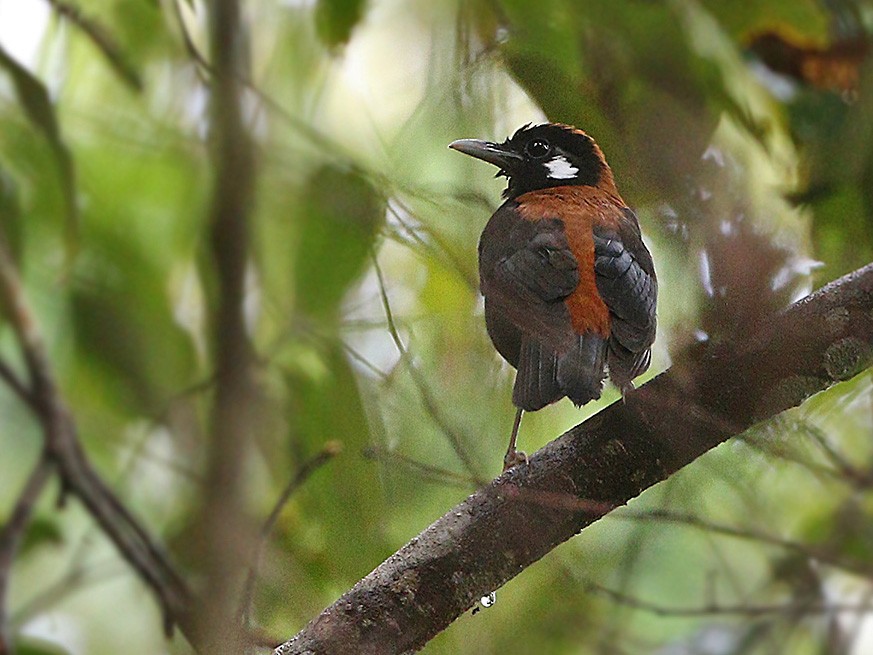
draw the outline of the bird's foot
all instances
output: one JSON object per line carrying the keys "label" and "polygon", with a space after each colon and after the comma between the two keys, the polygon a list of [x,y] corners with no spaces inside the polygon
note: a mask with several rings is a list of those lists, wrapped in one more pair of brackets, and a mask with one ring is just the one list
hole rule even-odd
{"label": "bird's foot", "polygon": [[525,452],[516,450],[512,450],[507,452],[504,458],[504,463],[503,472],[523,463],[528,465],[529,459]]}

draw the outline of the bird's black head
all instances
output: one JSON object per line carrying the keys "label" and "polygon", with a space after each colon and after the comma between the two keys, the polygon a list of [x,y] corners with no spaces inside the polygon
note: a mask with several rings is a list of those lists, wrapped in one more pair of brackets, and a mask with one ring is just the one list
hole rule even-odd
{"label": "bird's black head", "polygon": [[598,186],[609,173],[601,151],[592,138],[583,132],[567,125],[551,124],[527,125],[522,127],[510,138],[501,143],[495,143],[472,139],[455,140],[449,147],[500,167],[498,175],[506,176],[510,181],[503,195],[508,198],[514,198],[531,191],[559,186],[574,185]]}

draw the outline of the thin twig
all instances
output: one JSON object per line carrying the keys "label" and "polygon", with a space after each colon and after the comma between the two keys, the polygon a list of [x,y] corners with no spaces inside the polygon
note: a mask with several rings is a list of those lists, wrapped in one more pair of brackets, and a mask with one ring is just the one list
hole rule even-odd
{"label": "thin twig", "polygon": [[474,489],[480,485],[474,477],[461,474],[422,462],[395,451],[391,451],[371,446],[364,450],[363,454],[365,458],[372,459],[384,463],[399,464],[416,473],[424,480],[444,485],[449,485],[467,490]]}
{"label": "thin twig", "polygon": [[283,509],[293,494],[320,468],[341,452],[342,448],[341,442],[332,441],[327,443],[321,451],[301,465],[296,471],[277,500],[261,528],[244,587],[240,612],[244,626],[248,626],[253,601],[255,584],[259,575],[263,553],[278,519]]}
{"label": "thin twig", "polygon": [[475,274],[470,272],[469,267],[465,267],[461,259],[451,248],[446,240],[432,229],[425,225],[421,227],[433,241],[433,244],[427,243],[405,219],[401,214],[401,211],[413,217],[412,209],[399,198],[395,197],[396,208],[389,202],[388,209],[391,215],[406,232],[412,240],[426,251],[430,251],[439,259],[439,252],[443,252],[444,258],[450,264],[449,268],[454,269],[471,289],[478,291],[479,282]]}
{"label": "thin twig", "polygon": [[642,512],[624,511],[609,515],[611,519],[660,522],[680,524],[709,532],[779,547],[832,566],[863,575],[870,575],[871,569],[841,558],[831,553],[813,548],[806,544],[779,537],[754,528],[740,528],[708,521],[695,515],[658,509]]}
{"label": "thin twig", "polygon": [[383,275],[375,253],[371,251],[371,257],[376,274],[382,303],[389,333],[402,359],[405,360],[412,379],[421,396],[425,409],[446,437],[455,453],[469,473],[473,476],[479,486],[485,483],[485,478],[479,472],[477,467],[464,446],[462,438],[443,416],[438,404],[433,397],[427,385],[405,347],[399,334],[390,304]]}
{"label": "thin twig", "polygon": [[59,15],[69,21],[81,30],[102,53],[109,63],[125,81],[133,88],[138,91],[142,89],[142,83],[139,73],[133,68],[115,39],[109,34],[105,28],[94,20],[85,16],[79,8],[62,0],[47,0]]}
{"label": "thin twig", "polygon": [[345,341],[341,341],[341,346],[351,358],[360,364],[378,378],[383,381],[388,380],[390,376],[386,372],[381,370],[375,364],[370,361],[362,354]]}
{"label": "thin twig", "polygon": [[[641,522],[633,527],[620,550],[621,565],[617,573],[617,581],[618,589],[624,592],[629,591],[634,582],[640,565],[644,565],[645,540],[642,534],[651,527]],[[620,637],[628,623],[626,615],[622,608],[616,608],[615,612],[610,612],[608,622],[601,632],[602,636],[599,640],[600,652],[606,654],[611,654],[610,645],[620,641]],[[658,504],[662,506],[669,506],[676,494],[676,487],[675,480],[667,479],[659,490]]]}
{"label": "thin twig", "polygon": [[[242,86],[251,93],[272,112],[301,133],[323,152],[338,152],[347,155],[346,149],[338,142],[331,139],[285,109],[281,104],[259,88],[244,71],[238,69],[233,72],[235,82]],[[173,3],[185,50],[197,66],[205,82],[209,82],[210,77],[214,78],[216,74],[215,66],[199,49],[188,31],[180,6],[181,0],[175,0]]]}
{"label": "thin twig", "polygon": [[15,371],[4,361],[0,359],[0,377],[20,399],[32,409],[36,408],[35,402],[31,393]]}
{"label": "thin twig", "polygon": [[0,530],[0,653],[11,652],[11,643],[7,631],[8,614],[6,602],[11,569],[24,533],[29,524],[36,503],[51,475],[52,463],[43,453],[31,473],[7,522]]}
{"label": "thin twig", "polygon": [[801,431],[807,433],[824,453],[839,473],[841,479],[849,481],[859,488],[869,488],[873,483],[873,476],[870,471],[862,470],[855,466],[832,446],[823,432],[817,427],[806,421],[801,421],[798,426]]}
{"label": "thin twig", "polygon": [[866,614],[873,611],[870,603],[839,603],[805,602],[799,601],[761,605],[751,605],[747,604],[729,605],[709,604],[698,607],[675,607],[665,606],[616,591],[592,582],[588,582],[584,585],[589,592],[603,596],[617,603],[660,616],[677,618],[722,615],[753,617],[777,614],[796,616],[815,614],[847,613]]}

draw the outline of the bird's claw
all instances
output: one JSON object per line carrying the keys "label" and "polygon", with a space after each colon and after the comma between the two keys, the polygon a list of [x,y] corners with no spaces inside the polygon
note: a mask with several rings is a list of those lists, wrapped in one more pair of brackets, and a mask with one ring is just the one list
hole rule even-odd
{"label": "bird's claw", "polygon": [[528,465],[529,461],[527,454],[525,452],[516,450],[508,451],[504,458],[504,463],[503,472],[523,463]]}

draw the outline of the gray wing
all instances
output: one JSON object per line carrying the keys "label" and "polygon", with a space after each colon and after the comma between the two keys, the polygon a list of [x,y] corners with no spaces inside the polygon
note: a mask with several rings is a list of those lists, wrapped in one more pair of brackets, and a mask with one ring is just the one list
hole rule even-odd
{"label": "gray wing", "polygon": [[[520,334],[535,335],[542,344],[557,352],[563,352],[574,346],[575,336],[568,311],[563,301],[579,284],[578,264],[569,247],[562,220],[554,219],[530,222],[519,215],[513,203],[507,202],[496,211],[483,232],[479,247],[481,289],[486,301],[486,317],[492,339],[501,353],[518,348],[502,347],[505,343],[518,340]],[[515,361],[504,355],[515,366]]]}
{"label": "gray wing", "polygon": [[596,281],[599,293],[610,312],[611,326],[608,360],[611,378],[619,387],[626,387],[632,379],[646,370],[650,362],[650,348],[655,339],[656,324],[657,280],[651,255],[642,240],[637,220],[631,209],[624,209],[624,215],[617,228],[594,227],[594,236]]}

